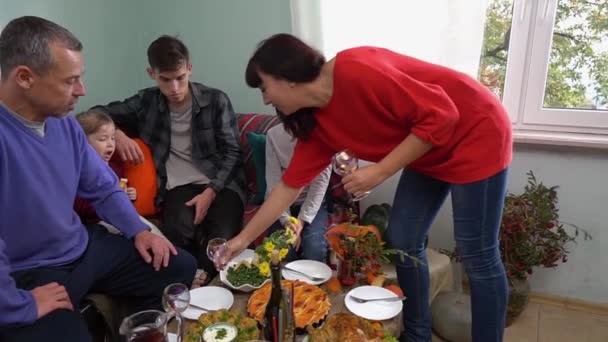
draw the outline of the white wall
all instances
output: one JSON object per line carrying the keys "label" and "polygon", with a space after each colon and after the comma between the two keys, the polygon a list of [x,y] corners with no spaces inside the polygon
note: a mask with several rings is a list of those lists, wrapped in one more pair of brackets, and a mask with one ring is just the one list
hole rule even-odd
{"label": "white wall", "polygon": [[[586,230],[593,236],[593,240],[584,241],[580,239],[578,243],[570,246],[570,254],[568,262],[553,269],[537,268],[531,278],[532,291],[599,303],[608,304],[608,185],[606,174],[608,167],[608,151],[563,147],[517,144],[509,177],[509,192],[520,193],[526,182],[526,172],[531,169],[538,179],[547,185],[558,185],[560,216],[561,221],[571,222]],[[453,226],[451,220],[451,206],[449,198],[440,212],[430,233],[430,246],[442,248],[453,248]],[[363,209],[373,203],[391,202],[399,176],[395,176],[377,189],[367,198],[362,201]]]}

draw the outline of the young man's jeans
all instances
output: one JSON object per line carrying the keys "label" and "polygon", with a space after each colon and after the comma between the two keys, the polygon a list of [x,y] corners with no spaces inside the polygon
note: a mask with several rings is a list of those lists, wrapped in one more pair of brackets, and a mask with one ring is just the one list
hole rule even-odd
{"label": "young man's jeans", "polygon": [[[305,223],[301,235],[301,242],[299,251],[297,252],[293,249],[290,250],[285,260],[290,261],[296,260],[298,256],[303,259],[319,261],[325,263],[327,259],[328,244],[325,236],[328,220],[328,214],[326,202],[323,202],[320,207],[315,217],[311,223]],[[278,219],[270,228],[268,234],[280,229],[285,228]],[[297,216],[300,210],[300,206],[291,206],[291,213],[293,216]]]}
{"label": "young man's jeans", "polygon": [[[390,246],[405,251],[426,263],[424,243],[433,220],[449,192],[451,192],[456,246],[463,262],[471,286],[472,336],[474,342],[487,342],[502,341],[508,295],[508,285],[503,264],[500,257],[498,236],[506,190],[507,169],[484,180],[466,184],[450,184],[421,174],[411,170],[404,170],[397,189],[387,232],[387,239]],[[404,303],[403,315],[405,331],[401,341],[431,342],[431,319],[429,305],[429,271],[426,265],[416,265],[410,260],[406,258],[405,262],[398,261],[396,269],[400,286],[408,298]]]}
{"label": "young man's jeans", "polygon": [[171,255],[168,267],[161,267],[160,271],[155,271],[151,264],[147,264],[136,249],[133,240],[117,235],[108,233],[106,229],[98,225],[87,226],[89,234],[88,247],[80,258],[70,264],[51,267],[42,267],[34,269],[14,272],[10,275],[14,278],[18,288],[29,290],[52,282],[56,282],[65,286],[75,310],[55,310],[30,325],[18,327],[0,327],[0,341],[6,342],[11,341],[25,342],[32,341],[92,341],[85,322],[79,310],[80,303],[87,293],[96,292],[126,298],[135,304],[134,311],[154,309],[163,311],[161,300],[163,289],[171,283],[183,283],[191,286],[196,269],[196,260],[184,250],[178,249],[178,255]]}

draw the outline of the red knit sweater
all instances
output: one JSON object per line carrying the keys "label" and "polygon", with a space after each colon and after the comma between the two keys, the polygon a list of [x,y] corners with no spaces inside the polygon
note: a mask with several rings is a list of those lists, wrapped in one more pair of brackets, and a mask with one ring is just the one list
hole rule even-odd
{"label": "red knit sweater", "polygon": [[[74,210],[78,215],[81,219],[84,224],[93,224],[97,223],[101,220],[97,215],[95,208],[91,205],[89,201],[85,199],[80,197],[76,197],[74,204]],[[117,177],[121,178],[124,172],[124,168],[122,164],[116,156],[110,160],[109,165],[112,170],[113,170]]]}
{"label": "red knit sweater", "polygon": [[512,158],[512,143],[511,122],[499,99],[484,86],[467,75],[448,68],[426,62],[385,49],[372,47],[359,47],[340,52],[335,59],[333,79],[333,94],[328,105],[315,113],[318,124],[309,140],[297,142],[292,160],[282,179],[288,186],[297,187],[306,185],[326,167],[335,153],[348,148],[361,159],[378,163],[411,133],[433,145],[433,149],[406,167],[427,175],[447,182],[460,184],[482,180],[495,174],[508,166]]}

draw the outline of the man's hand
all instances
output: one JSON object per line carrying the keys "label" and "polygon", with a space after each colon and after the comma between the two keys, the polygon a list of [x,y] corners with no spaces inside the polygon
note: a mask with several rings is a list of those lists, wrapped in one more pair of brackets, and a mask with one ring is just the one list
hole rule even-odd
{"label": "man's hand", "polygon": [[373,164],[358,169],[343,178],[342,181],[345,190],[356,197],[369,191],[381,183],[389,176],[378,164]]}
{"label": "man's hand", "polygon": [[121,159],[124,161],[136,164],[142,163],[144,159],[143,153],[138,144],[132,139],[128,137],[125,133],[118,129],[117,129],[115,134],[116,144],[116,150]]}
{"label": "man's hand", "polygon": [[145,230],[135,235],[134,242],[135,246],[146,263],[152,262],[155,270],[158,271],[161,266],[167,267],[169,262],[170,254],[177,255],[177,251],[171,242],[164,238],[154,234],[147,230]]}
{"label": "man's hand", "polygon": [[125,190],[128,196],[131,201],[135,201],[137,198],[137,193],[136,188],[133,187],[129,187]]}
{"label": "man's hand", "polygon": [[37,317],[38,319],[58,309],[65,309],[73,311],[74,309],[68,294],[64,286],[60,285],[55,282],[54,282],[34,288],[30,291],[37,305]]}
{"label": "man's hand", "polygon": [[199,224],[206,216],[208,210],[214,200],[216,196],[215,192],[211,187],[207,187],[202,193],[194,197],[189,201],[184,204],[190,207],[194,206],[195,211],[194,224]]}

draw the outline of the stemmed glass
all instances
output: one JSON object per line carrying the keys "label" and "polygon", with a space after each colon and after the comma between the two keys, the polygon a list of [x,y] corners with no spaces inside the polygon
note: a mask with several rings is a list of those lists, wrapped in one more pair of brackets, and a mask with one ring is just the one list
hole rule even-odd
{"label": "stemmed glass", "polygon": [[209,260],[213,262],[217,265],[218,260],[224,253],[227,247],[227,240],[224,238],[214,238],[208,241],[206,250]]}
{"label": "stemmed glass", "polygon": [[[332,165],[334,172],[343,177],[350,174],[355,171],[358,167],[358,159],[350,150],[344,150],[335,154],[332,161]],[[368,191],[356,196],[351,194],[352,201],[358,201],[364,198],[369,195],[372,191]]]}
{"label": "stemmed glass", "polygon": [[182,313],[188,308],[190,301],[190,295],[189,288],[185,285],[180,283],[176,283],[167,286],[163,291],[162,304],[165,311],[170,314],[174,314],[177,321],[177,330],[178,342],[181,342],[183,338],[183,320]]}

